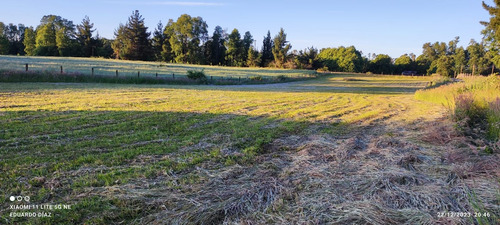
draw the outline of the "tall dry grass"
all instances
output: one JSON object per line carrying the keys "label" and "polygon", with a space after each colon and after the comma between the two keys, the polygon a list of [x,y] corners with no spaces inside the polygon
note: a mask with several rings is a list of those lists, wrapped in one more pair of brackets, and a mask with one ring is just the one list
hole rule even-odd
{"label": "tall dry grass", "polygon": [[460,128],[467,133],[473,133],[482,135],[494,141],[500,140],[500,76],[492,75],[487,77],[479,76],[465,77],[459,82],[449,84],[430,89],[418,90],[415,95],[416,99],[433,102],[444,106],[448,108],[453,119],[458,122]]}

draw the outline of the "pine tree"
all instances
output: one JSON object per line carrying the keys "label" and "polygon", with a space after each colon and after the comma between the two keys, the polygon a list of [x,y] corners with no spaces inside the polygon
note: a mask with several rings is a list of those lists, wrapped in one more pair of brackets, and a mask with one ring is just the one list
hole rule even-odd
{"label": "pine tree", "polygon": [[236,29],[234,29],[228,37],[227,45],[226,60],[229,66],[242,66],[243,64],[242,52],[243,48],[243,44],[239,31]]}
{"label": "pine tree", "polygon": [[148,27],[145,26],[144,19],[140,14],[138,10],[135,10],[129,18],[125,31],[126,35],[130,42],[128,48],[124,57],[125,59],[134,60],[150,60],[153,58],[152,51],[151,43],[149,38],[151,33],[147,32]]}
{"label": "pine tree", "polygon": [[267,67],[269,63],[273,60],[273,52],[272,54],[273,41],[271,37],[270,31],[268,31],[267,35],[263,40],[263,44],[261,57],[261,61],[260,66],[263,67]]}
{"label": "pine tree", "polygon": [[169,21],[165,27],[163,32],[164,40],[162,47],[161,56],[162,60],[166,62],[170,62],[174,60],[175,56],[174,51],[173,53],[172,48],[170,43],[170,39],[174,34],[174,21],[171,19],[169,19]]}
{"label": "pine tree", "polygon": [[127,33],[125,25],[121,24],[120,24],[118,28],[114,31],[115,39],[112,43],[111,46],[113,50],[113,54],[116,59],[125,59],[126,55],[128,55],[130,40],[127,35]]}
{"label": "pine tree", "polygon": [[25,31],[23,43],[25,47],[24,51],[25,51],[28,56],[33,56],[35,53],[36,43],[36,39],[34,29],[31,27],[27,28],[26,27]]}
{"label": "pine tree", "polygon": [[93,32],[95,32],[95,28],[93,30],[94,24],[90,22],[89,16],[85,16],[85,17],[80,25],[77,25],[77,32],[76,36],[79,43],[81,47],[82,55],[86,57],[90,57],[95,55],[96,54],[95,50],[97,46],[97,42],[95,38],[93,38]]}
{"label": "pine tree", "polygon": [[160,21],[157,25],[153,34],[152,44],[152,48],[154,53],[154,56],[155,60],[159,61],[162,60],[162,54],[161,54],[165,40],[164,29],[162,22]]}
{"label": "pine tree", "polygon": [[255,67],[259,66],[260,62],[260,58],[259,53],[258,51],[254,50],[252,46],[250,46],[248,50],[247,59],[247,63],[246,61],[247,66],[251,67]]}
{"label": "pine tree", "polygon": [[70,39],[66,34],[65,28],[63,28],[56,31],[56,44],[58,51],[59,56],[71,56],[72,54],[71,50],[72,44]]}
{"label": "pine tree", "polygon": [[469,55],[469,62],[468,60],[469,68],[470,72],[474,75],[478,75],[484,72],[488,72],[486,70],[488,66],[489,63],[487,58],[485,57],[487,56],[486,49],[483,43],[477,43],[473,38],[470,42],[468,48],[467,46],[467,51]]}
{"label": "pine tree", "polygon": [[273,52],[275,62],[275,66],[279,68],[283,68],[285,63],[288,59],[288,52],[291,48],[291,46],[286,39],[286,35],[283,28],[281,28],[279,33],[275,36],[274,40],[274,44],[272,50],[272,54]]}
{"label": "pine tree", "polygon": [[206,47],[208,62],[212,65],[220,65],[224,63],[224,59],[226,55],[226,51],[225,42],[226,42],[223,29],[219,26],[215,26],[214,32],[211,38],[207,43]]}
{"label": "pine tree", "polygon": [[488,22],[483,21],[480,23],[486,27],[482,32],[484,39],[492,57],[491,59],[498,69],[500,66],[500,0],[494,0],[494,4],[497,6],[493,6],[487,5],[483,0],[482,4],[484,9],[487,10],[491,17]]}
{"label": "pine tree", "polygon": [[245,33],[242,42],[243,46],[242,53],[242,59],[245,63],[247,61],[248,55],[249,50],[254,41],[254,40],[250,32],[248,31],[246,32]]}

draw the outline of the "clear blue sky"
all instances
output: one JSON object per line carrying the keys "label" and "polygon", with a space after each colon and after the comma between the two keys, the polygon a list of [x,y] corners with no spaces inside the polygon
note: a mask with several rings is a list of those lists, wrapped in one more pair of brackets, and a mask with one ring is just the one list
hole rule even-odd
{"label": "clear blue sky", "polygon": [[[55,14],[79,24],[86,14],[95,25],[100,35],[107,38],[113,38],[113,32],[120,23],[125,23],[133,10],[138,9],[145,19],[146,24],[152,31],[160,20],[165,24],[171,18],[175,20],[182,14],[186,13],[192,16],[200,16],[208,23],[210,35],[217,24],[230,32],[235,27],[242,33],[249,30],[257,42],[257,47],[261,48],[263,36],[270,30],[273,37],[283,26],[294,49],[300,50],[310,46],[321,48],[353,45],[365,55],[369,53],[385,53],[394,58],[406,53],[421,54],[421,47],[425,42],[450,41],[456,36],[460,36],[462,45],[467,45],[472,38],[480,41],[482,37],[480,33],[483,28],[479,21],[488,20],[489,16],[482,7],[480,0],[323,0],[296,1],[274,0],[239,1],[235,0],[174,0],[170,1],[162,0],[87,0],[83,1],[61,0],[11,0],[2,2],[0,9],[0,21],[7,23],[20,23],[36,27],[43,15]],[[492,6],[492,0],[484,1]]]}

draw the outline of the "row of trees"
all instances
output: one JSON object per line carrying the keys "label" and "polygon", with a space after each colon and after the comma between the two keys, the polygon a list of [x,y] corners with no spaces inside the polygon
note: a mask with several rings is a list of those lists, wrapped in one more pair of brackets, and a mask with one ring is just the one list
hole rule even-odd
{"label": "row of trees", "polygon": [[52,56],[111,57],[130,60],[140,60],[215,65],[262,67],[272,66],[282,68],[320,69],[343,72],[369,72],[381,74],[399,74],[404,71],[415,71],[420,74],[430,74],[437,73],[449,76],[460,73],[487,74],[500,65],[500,17],[499,0],[495,0],[496,6],[489,6],[483,2],[483,6],[491,16],[490,21],[481,23],[486,27],[483,31],[484,39],[479,43],[472,39],[466,48],[458,47],[459,37],[447,43],[443,42],[425,43],[421,55],[417,57],[413,53],[403,55],[395,59],[385,54],[368,54],[368,58],[353,46],[345,47],[317,49],[313,47],[298,51],[292,50],[286,34],[282,28],[273,39],[269,30],[264,38],[261,49],[257,51],[253,36],[247,31],[243,35],[235,28],[229,33],[217,25],[212,34],[208,35],[208,24],[201,18],[183,14],[175,21],[170,19],[165,26],[160,22],[152,34],[148,31],[143,18],[137,10],[132,13],[126,24],[120,24],[115,31],[115,40],[110,40],[99,37],[88,17],[84,18],[81,23],[75,26],[72,21],[53,15],[44,16],[36,29],[21,24],[17,25],[0,23],[0,54]]}
{"label": "row of trees", "polygon": [[256,50],[252,34],[248,31],[242,35],[238,29],[233,29],[230,34],[219,26],[215,27],[213,34],[209,36],[207,23],[200,17],[195,17],[185,14],[181,15],[176,21],[170,19],[165,26],[160,22],[153,33],[152,37],[144,23],[144,19],[136,9],[129,18],[125,25],[120,24],[115,33],[115,39],[112,45],[115,58],[134,60],[151,60],[182,63],[218,65],[237,66],[241,67],[246,66],[267,66],[272,63],[278,67],[284,68],[289,59],[289,53],[291,46],[286,39],[286,34],[282,28],[273,40],[269,31],[264,39],[262,49],[260,52]]}
{"label": "row of trees", "polygon": [[343,47],[322,49],[316,58],[321,62],[316,65],[321,65],[332,71],[351,72],[370,72],[380,74],[400,74],[404,71],[415,71],[419,74],[432,74],[436,73],[447,76],[452,76],[460,73],[489,74],[495,65],[493,60],[495,56],[493,51],[488,51],[484,42],[479,43],[472,39],[467,47],[458,47],[459,37],[457,37],[447,44],[443,42],[427,43],[423,44],[423,53],[417,57],[412,53],[403,55],[395,59],[385,54],[369,54],[368,58],[362,56],[361,52],[352,46],[347,48]]}
{"label": "row of trees", "polygon": [[22,55],[35,56],[67,56],[90,57],[94,56],[107,57],[112,57],[112,52],[111,45],[112,41],[104,38],[100,38],[99,35],[93,36],[95,31],[93,23],[91,23],[88,17],[84,18],[81,24],[75,26],[72,21],[53,15],[43,16],[40,23],[35,29],[32,27],[27,27],[23,24],[15,25],[11,23],[7,25],[0,21],[0,54]]}

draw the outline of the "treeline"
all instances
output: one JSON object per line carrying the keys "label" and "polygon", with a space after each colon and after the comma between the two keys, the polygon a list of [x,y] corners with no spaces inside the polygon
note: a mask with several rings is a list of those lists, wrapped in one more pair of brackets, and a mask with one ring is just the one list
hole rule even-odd
{"label": "treeline", "polygon": [[120,24],[116,30],[114,40],[103,39],[97,34],[89,18],[85,17],[80,24],[74,25],[72,21],[53,15],[44,16],[36,29],[21,24],[17,25],[0,23],[0,54],[47,56],[99,57],[132,60],[159,61],[195,64],[246,67],[272,67],[283,68],[316,69],[341,72],[354,72],[384,74],[400,74],[404,71],[414,71],[419,74],[437,74],[452,76],[461,73],[486,74],[490,73],[500,66],[499,45],[499,7],[485,5],[483,1],[483,6],[492,16],[489,22],[480,22],[486,27],[483,33],[485,38],[479,43],[472,39],[466,48],[458,47],[459,37],[447,43],[443,42],[424,43],[422,55],[406,54],[394,59],[385,54],[369,54],[365,56],[353,46],[348,47],[326,48],[319,50],[313,47],[298,51],[292,50],[286,34],[282,28],[273,38],[269,30],[263,40],[261,48],[257,50],[252,34],[248,31],[243,34],[235,28],[230,33],[217,25],[210,36],[207,23],[200,17],[194,17],[184,14],[175,20],[170,19],[166,25],[159,23],[152,34],[148,31],[143,18],[137,10],[132,13],[126,24]]}
{"label": "treeline", "polygon": [[405,71],[414,71],[418,74],[425,74],[429,75],[437,73],[446,76],[453,76],[461,73],[482,74],[491,74],[495,69],[495,57],[497,53],[488,49],[484,42],[479,43],[472,39],[467,47],[458,47],[459,36],[447,44],[445,42],[425,43],[423,46],[423,52],[417,58],[415,54],[405,54],[395,59],[385,54],[368,54],[368,57],[364,57],[354,46],[322,49],[316,58],[319,64],[331,71],[350,72],[369,72],[379,74],[400,74]]}
{"label": "treeline", "polygon": [[11,23],[7,25],[0,21],[0,54],[39,56],[65,56],[88,57],[111,57],[113,52],[111,46],[112,41],[105,38],[101,38],[98,34],[94,36],[95,29],[87,16],[79,25],[75,25],[72,21],[53,15],[47,15],[42,18],[39,25],[35,28],[31,27],[27,27],[23,24],[15,25]]}

